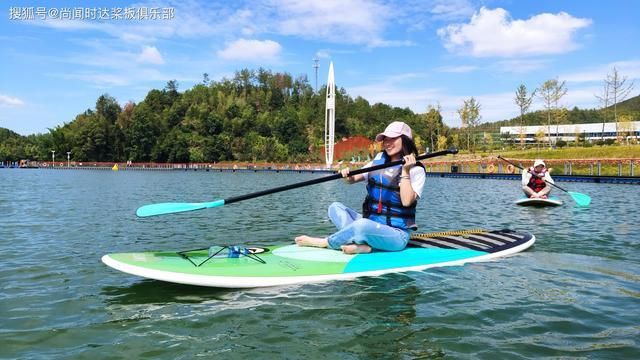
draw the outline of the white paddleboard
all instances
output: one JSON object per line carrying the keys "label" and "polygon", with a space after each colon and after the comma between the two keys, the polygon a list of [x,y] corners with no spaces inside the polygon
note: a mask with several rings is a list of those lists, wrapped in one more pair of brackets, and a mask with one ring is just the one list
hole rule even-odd
{"label": "white paddleboard", "polygon": [[524,197],[518,200],[514,203],[521,206],[534,206],[538,207],[553,206],[558,206],[563,205],[563,202],[558,198],[553,197],[545,199],[541,198],[528,198]]}
{"label": "white paddleboard", "polygon": [[335,250],[287,245],[249,248],[250,253],[230,257],[228,248],[221,246],[219,252],[212,255],[205,249],[178,251],[109,254],[102,257],[102,262],[117,270],[141,277],[175,283],[214,287],[235,288],[257,287],[351,279],[363,276],[377,276],[389,273],[422,270],[435,267],[461,265],[472,262],[486,261],[524,251],[536,241],[532,234],[507,230],[492,231],[462,231],[426,234],[418,238],[412,237],[409,247],[402,251],[394,252],[374,252],[369,254],[347,255]]}

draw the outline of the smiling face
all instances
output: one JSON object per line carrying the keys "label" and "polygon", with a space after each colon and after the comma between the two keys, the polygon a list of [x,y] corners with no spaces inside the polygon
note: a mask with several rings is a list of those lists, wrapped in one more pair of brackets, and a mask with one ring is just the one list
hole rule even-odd
{"label": "smiling face", "polygon": [[538,165],[534,168],[537,173],[538,173],[542,172],[545,167],[544,165]]}
{"label": "smiling face", "polygon": [[397,160],[401,158],[403,148],[402,145],[402,137],[396,137],[393,138],[389,137],[385,137],[383,140],[383,148],[386,152],[389,157],[393,160]]}

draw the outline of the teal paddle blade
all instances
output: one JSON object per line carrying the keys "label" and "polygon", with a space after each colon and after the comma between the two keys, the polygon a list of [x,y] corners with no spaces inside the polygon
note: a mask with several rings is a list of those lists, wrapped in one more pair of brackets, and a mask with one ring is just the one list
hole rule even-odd
{"label": "teal paddle blade", "polygon": [[175,213],[198,210],[224,205],[224,200],[218,200],[213,202],[203,203],[162,203],[146,205],[141,207],[137,209],[136,214],[139,217],[146,217],[166,214]]}
{"label": "teal paddle blade", "polygon": [[586,207],[591,203],[591,199],[588,195],[580,193],[568,191],[570,192],[568,192],[573,199],[579,206]]}

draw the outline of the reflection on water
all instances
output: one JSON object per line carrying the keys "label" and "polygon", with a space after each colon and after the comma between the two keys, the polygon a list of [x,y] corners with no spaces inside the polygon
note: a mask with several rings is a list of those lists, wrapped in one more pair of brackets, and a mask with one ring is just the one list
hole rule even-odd
{"label": "reflection on water", "polygon": [[418,209],[418,222],[424,232],[471,228],[511,228],[531,231],[538,237],[534,248],[525,253],[493,262],[352,280],[261,289],[230,290],[178,285],[137,278],[112,270],[99,261],[105,253],[199,248],[217,244],[284,244],[303,233],[328,234],[334,229],[326,219],[326,207],[335,200],[360,209],[365,187],[335,181],[266,196],[208,210],[136,220],[135,208],[150,203],[172,201],[210,201],[319,177],[323,174],[67,171],[1,169],[0,174],[0,258],[0,282],[0,316],[3,322],[0,338],[6,358],[172,358],[218,357],[243,359],[248,357],[301,358],[525,358],[546,357],[633,358],[638,354],[640,281],[635,186],[568,183],[564,187],[593,197],[590,208],[578,208],[564,192],[555,193],[565,201],[565,206],[545,209],[516,207],[512,202],[520,196],[518,181],[429,178]]}
{"label": "reflection on water", "polygon": [[167,283],[151,280],[143,279],[127,285],[117,286],[104,286],[101,293],[105,298],[106,304],[113,305],[148,304],[166,303],[168,302],[175,303],[194,304],[201,303],[212,300],[224,300],[224,295],[233,292],[226,289],[210,288]]}

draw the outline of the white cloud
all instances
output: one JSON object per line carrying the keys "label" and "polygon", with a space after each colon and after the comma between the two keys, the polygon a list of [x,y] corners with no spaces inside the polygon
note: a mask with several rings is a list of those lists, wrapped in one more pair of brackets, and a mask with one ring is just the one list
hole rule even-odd
{"label": "white cloud", "polygon": [[444,20],[453,20],[470,16],[474,13],[474,9],[472,5],[466,0],[436,0],[429,12],[437,19]]}
{"label": "white cloud", "polygon": [[439,67],[435,69],[434,70],[438,72],[451,73],[466,73],[474,71],[478,69],[478,66],[468,65],[462,65],[458,66],[447,66]]}
{"label": "white cloud", "polygon": [[130,67],[111,72],[102,70],[93,71],[89,70],[61,73],[52,73],[48,76],[68,80],[77,80],[88,83],[93,88],[105,89],[117,87],[125,87],[142,86],[142,88],[149,89],[149,84],[156,82],[165,83],[170,79],[174,79],[180,82],[197,82],[202,78],[194,78],[193,75],[180,73],[176,71],[170,72],[162,72],[152,68],[142,67]]}
{"label": "white cloud", "polygon": [[399,88],[391,86],[379,85],[361,85],[363,86],[352,87],[349,89],[350,95],[352,92],[354,97],[360,96],[368,100],[371,104],[380,103],[387,104],[391,106],[403,108],[408,108],[417,113],[422,113],[426,111],[427,105],[431,104],[434,105],[439,102],[442,97],[437,89],[414,89],[408,90],[403,88]]}
{"label": "white cloud", "polygon": [[246,38],[255,37],[261,34],[276,34],[328,41],[338,43],[363,44],[370,46],[405,46],[408,42],[383,39],[382,33],[392,15],[393,9],[376,1],[358,0],[345,1],[339,0],[326,0],[318,2],[295,0],[271,0],[269,1],[252,1],[233,3],[189,1],[173,2],[169,4],[175,9],[175,18],[169,20],[114,23],[76,20],[68,21],[33,21],[35,25],[70,31],[83,31],[90,30],[99,31],[129,42],[153,43],[159,39],[186,38],[221,38],[240,35]]}
{"label": "white cloud", "polygon": [[160,64],[164,64],[164,60],[162,56],[158,50],[155,46],[144,46],[143,51],[137,56],[137,61],[141,63]]}
{"label": "white cloud", "polygon": [[125,86],[131,84],[131,79],[124,75],[119,74],[103,73],[82,71],[82,72],[64,74],[59,76],[66,79],[72,79],[79,80],[90,83],[98,87]]}
{"label": "white cloud", "polygon": [[629,60],[627,61],[618,61],[602,65],[572,73],[566,74],[560,77],[559,79],[574,82],[592,82],[597,81],[604,82],[608,74],[612,74],[614,66],[618,71],[619,76],[623,77],[625,76],[629,79],[640,79],[640,60]]}
{"label": "white cloud", "polygon": [[67,31],[81,31],[98,30],[103,27],[103,23],[96,22],[76,20],[58,19],[36,19],[25,22],[27,24],[45,27]]}
{"label": "white cloud", "polygon": [[[347,89],[349,93],[355,97],[359,95],[374,103],[379,102],[403,108],[407,107],[417,113],[424,113],[429,105],[440,105],[444,122],[450,126],[459,127],[461,123],[457,111],[462,105],[464,100],[469,98],[473,95],[458,95],[449,93],[446,89],[440,88],[418,87],[408,88],[408,81],[425,77],[425,74],[413,73],[409,73],[390,76],[369,84],[365,84]],[[472,96],[481,104],[480,114],[482,117],[481,122],[491,122],[508,119],[517,115],[517,108],[514,102],[514,92],[491,93]]]}
{"label": "white cloud", "polygon": [[401,84],[402,80],[416,78],[418,75],[410,74],[404,75],[395,75],[384,80],[347,88],[349,94],[354,97],[361,96],[366,99],[371,103],[383,103],[402,108],[408,107],[415,112],[422,113],[426,111],[427,105],[431,104],[434,105],[442,100],[443,94],[441,89],[435,88],[425,88],[409,89],[406,85]]}
{"label": "white cloud", "polygon": [[459,21],[470,18],[476,10],[469,0],[386,0],[386,7],[389,12],[389,17],[398,25],[402,26],[403,30],[409,32],[418,32],[427,30],[435,23],[444,21],[448,22]]}
{"label": "white cloud", "polygon": [[259,62],[267,60],[277,60],[281,52],[282,48],[280,44],[271,40],[263,40],[265,41],[255,40],[240,39],[230,43],[229,43],[225,49],[218,51],[218,56],[227,60],[246,60]]}
{"label": "white cloud", "polygon": [[564,12],[556,14],[544,13],[533,16],[526,20],[513,20],[507,11],[501,8],[493,10],[484,7],[472,17],[468,24],[452,24],[438,30],[438,34],[444,42],[444,46],[450,51],[466,53],[479,57],[487,57],[491,56],[508,57],[565,53],[573,50],[579,46],[573,40],[574,32],[591,24],[591,19],[576,18]]}
{"label": "white cloud", "polygon": [[329,50],[323,49],[321,50],[319,50],[316,52],[316,56],[319,58],[329,58],[331,57],[330,52]]}
{"label": "white cloud", "polygon": [[[412,89],[408,90],[403,87],[386,84],[374,84],[349,88],[349,93],[355,96],[360,95],[373,103],[380,102],[403,108],[407,107],[417,113],[424,113],[429,105],[440,105],[444,122],[449,126],[460,127],[461,123],[457,110],[462,106],[464,100],[472,96],[452,95],[441,89],[434,88]],[[481,104],[481,122],[493,122],[508,119],[517,116],[517,108],[513,101],[514,93],[496,93],[494,94],[485,94],[473,97]]]}
{"label": "white cloud", "polygon": [[[379,102],[403,108],[407,107],[417,113],[424,113],[428,105],[440,105],[444,122],[450,126],[459,127],[461,123],[457,110],[463,105],[463,101],[473,96],[480,105],[481,123],[512,119],[520,114],[514,100],[516,90],[504,92],[477,94],[452,94],[445,89],[439,88],[408,88],[405,83],[400,83],[404,79],[412,79],[411,73],[406,75],[398,75],[375,82],[352,87],[346,90],[354,97],[361,96],[365,98],[371,103]],[[570,109],[575,106],[585,109],[598,107],[598,102],[594,95],[601,91],[595,86],[588,87],[569,87],[567,95],[561,99],[560,105]],[[535,97],[530,111],[541,110],[543,106],[539,99]]]}
{"label": "white cloud", "polygon": [[284,35],[298,36],[309,39],[319,39],[332,42],[341,43],[366,44],[370,46],[403,46],[405,42],[399,42],[383,40],[381,35],[392,11],[384,5],[374,2],[359,0],[348,1],[336,0],[312,1],[282,0],[275,2],[276,31]]}
{"label": "white cloud", "polygon": [[134,44],[145,43],[151,40],[147,37],[143,35],[131,33],[126,33],[126,32],[119,35],[119,38],[126,43]]}
{"label": "white cloud", "polygon": [[167,20],[128,22],[102,22],[87,20],[34,21],[29,24],[67,31],[88,31],[101,32],[129,43],[138,44],[153,44],[162,39],[191,39],[196,38],[219,39],[240,37],[253,38],[266,34],[275,34],[331,42],[341,44],[358,44],[373,47],[387,47],[412,46],[412,42],[402,39],[384,39],[385,28],[391,23],[409,15],[411,7],[389,1],[349,0],[327,0],[316,2],[293,0],[250,1],[233,3],[191,1],[169,2],[175,10],[175,18]]}
{"label": "white cloud", "polygon": [[401,47],[414,46],[415,44],[414,42],[407,40],[389,40],[375,39],[370,41],[367,45],[369,47],[376,48],[376,47],[380,48],[385,47]]}
{"label": "white cloud", "polygon": [[595,86],[575,87],[567,86],[568,90],[566,96],[562,98],[559,105],[564,106],[570,109],[577,107],[582,109],[599,108],[599,101],[595,95],[599,95],[602,91],[601,87]]}
{"label": "white cloud", "polygon": [[[174,7],[174,18],[159,20],[121,21],[71,20],[36,20],[24,23],[67,31],[98,31],[123,40],[131,42],[151,43],[159,39],[184,38],[196,38],[212,36],[223,34],[233,34],[243,27],[250,27],[253,13],[249,10],[243,9],[237,9],[222,2],[205,2],[186,0],[187,1],[171,2],[163,7]],[[152,5],[146,4],[147,7],[158,7]]]}
{"label": "white cloud", "polygon": [[25,102],[18,98],[6,95],[0,94],[0,106],[15,107],[23,106]]}
{"label": "white cloud", "polygon": [[543,68],[548,65],[548,61],[544,60],[518,59],[512,60],[505,60],[497,62],[497,68],[501,71],[512,73],[526,73]]}

